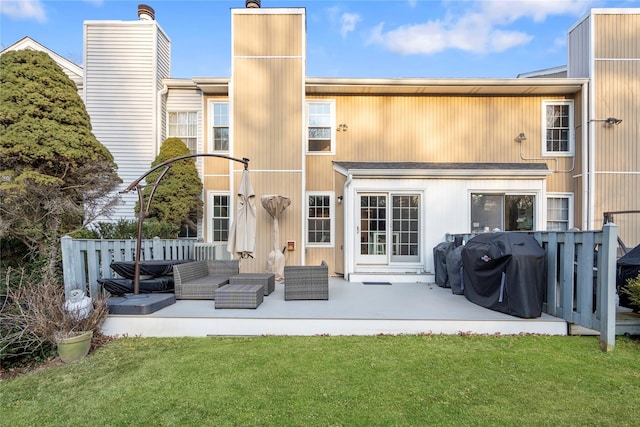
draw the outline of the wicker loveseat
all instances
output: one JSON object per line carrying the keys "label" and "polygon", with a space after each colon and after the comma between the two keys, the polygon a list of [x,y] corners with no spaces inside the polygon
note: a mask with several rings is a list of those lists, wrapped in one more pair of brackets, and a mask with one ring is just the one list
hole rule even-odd
{"label": "wicker loveseat", "polygon": [[173,270],[174,276],[175,295],[176,299],[215,299],[215,291],[220,287],[228,284],[230,277],[239,274],[239,260],[213,260],[211,261],[197,261],[175,265]]}
{"label": "wicker loveseat", "polygon": [[285,300],[328,300],[328,265],[323,260],[320,265],[310,266],[284,266],[284,278]]}

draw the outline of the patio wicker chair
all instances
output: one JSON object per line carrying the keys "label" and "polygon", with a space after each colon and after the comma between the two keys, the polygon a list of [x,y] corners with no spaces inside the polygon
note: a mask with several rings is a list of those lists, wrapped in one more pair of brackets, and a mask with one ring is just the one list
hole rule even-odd
{"label": "patio wicker chair", "polygon": [[324,260],[320,265],[312,266],[284,266],[284,272],[285,300],[328,300],[328,266]]}

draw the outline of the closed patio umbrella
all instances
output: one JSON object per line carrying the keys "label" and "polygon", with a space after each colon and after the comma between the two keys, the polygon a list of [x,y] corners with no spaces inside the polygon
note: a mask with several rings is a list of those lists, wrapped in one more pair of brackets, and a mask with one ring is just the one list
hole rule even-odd
{"label": "closed patio umbrella", "polygon": [[231,227],[228,242],[228,246],[227,250],[240,258],[254,257],[256,245],[255,241],[256,237],[256,216],[255,193],[250,178],[248,170],[246,168],[243,172],[239,189],[237,195],[238,197],[236,209],[236,214]]}

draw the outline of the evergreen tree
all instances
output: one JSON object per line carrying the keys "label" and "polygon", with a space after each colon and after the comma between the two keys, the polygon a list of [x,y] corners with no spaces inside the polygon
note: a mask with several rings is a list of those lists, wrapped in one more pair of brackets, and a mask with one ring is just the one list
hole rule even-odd
{"label": "evergreen tree", "polygon": [[74,84],[57,64],[45,53],[32,50],[7,51],[0,56],[0,238],[13,239],[22,242],[31,254],[48,259],[46,273],[55,277],[60,236],[80,229],[110,206],[108,195],[120,181],[116,171],[117,167],[110,153],[92,134],[89,116]]}
{"label": "evergreen tree", "polygon": [[[203,189],[203,184],[199,177],[193,157],[174,162],[159,183],[155,191],[152,202],[149,208],[149,216],[163,222],[182,228],[187,227],[194,230],[197,226],[197,220],[201,218],[203,203],[201,197]],[[168,138],[163,142],[158,155],[151,166],[153,167],[174,158],[191,154],[189,150],[182,140],[178,138]],[[147,184],[154,184],[164,169],[160,168],[148,175],[145,179]],[[149,185],[143,189],[144,200],[146,204],[153,186]],[[136,206],[137,213],[140,206]]]}

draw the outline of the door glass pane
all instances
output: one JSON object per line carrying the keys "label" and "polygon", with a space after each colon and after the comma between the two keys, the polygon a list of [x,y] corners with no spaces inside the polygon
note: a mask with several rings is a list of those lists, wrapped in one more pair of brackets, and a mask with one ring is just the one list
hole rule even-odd
{"label": "door glass pane", "polygon": [[419,197],[416,195],[405,195],[401,196],[392,196],[393,209],[392,213],[393,217],[393,227],[392,234],[393,238],[392,253],[393,256],[418,256],[418,246],[419,202]]}
{"label": "door glass pane", "polygon": [[360,199],[361,201],[361,217],[360,232],[361,240],[360,255],[386,255],[386,196],[382,195],[362,195]]}

